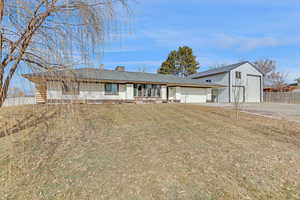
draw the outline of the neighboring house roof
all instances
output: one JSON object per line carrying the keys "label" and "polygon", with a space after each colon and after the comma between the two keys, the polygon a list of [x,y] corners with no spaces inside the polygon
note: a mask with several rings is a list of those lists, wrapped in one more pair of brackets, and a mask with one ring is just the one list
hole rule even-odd
{"label": "neighboring house roof", "polygon": [[60,70],[45,72],[35,73],[29,74],[25,74],[22,76],[34,82],[38,80],[55,80],[70,79],[86,81],[105,81],[110,82],[110,81],[122,83],[158,83],[172,85],[176,85],[202,87],[223,87],[223,85],[216,84],[210,83],[204,83],[188,78],[182,78],[172,75],[167,75],[150,73],[136,72],[132,72],[109,70],[104,70],[92,68],[82,68],[78,69],[74,69]]}
{"label": "neighboring house roof", "polygon": [[248,61],[243,61],[245,62],[242,62],[225,66],[213,69],[198,73],[194,74],[188,77],[191,78],[197,78],[209,76],[224,73],[229,72],[238,67],[243,65],[247,63],[254,67],[256,69],[261,73],[263,74],[260,69],[258,69],[255,65]]}
{"label": "neighboring house roof", "polygon": [[292,84],[287,85],[289,86],[298,86],[298,84],[296,83],[292,83]]}

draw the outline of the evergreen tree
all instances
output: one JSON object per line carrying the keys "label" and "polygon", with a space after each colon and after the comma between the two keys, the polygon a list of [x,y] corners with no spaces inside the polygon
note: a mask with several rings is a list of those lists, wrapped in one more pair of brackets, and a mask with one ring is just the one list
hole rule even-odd
{"label": "evergreen tree", "polygon": [[173,51],[169,54],[167,59],[162,64],[159,70],[158,69],[158,73],[163,74],[171,74],[182,77],[186,77],[192,74],[196,73],[199,68],[199,64],[196,60],[196,58],[193,54],[193,50],[189,47],[185,46],[183,47],[179,47],[177,51]]}

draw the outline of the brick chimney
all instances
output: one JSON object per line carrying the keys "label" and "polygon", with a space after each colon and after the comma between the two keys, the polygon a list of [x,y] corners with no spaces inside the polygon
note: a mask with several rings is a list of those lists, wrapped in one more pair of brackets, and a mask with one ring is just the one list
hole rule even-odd
{"label": "brick chimney", "polygon": [[115,72],[116,71],[124,72],[125,71],[125,67],[123,66],[118,66],[115,68]]}

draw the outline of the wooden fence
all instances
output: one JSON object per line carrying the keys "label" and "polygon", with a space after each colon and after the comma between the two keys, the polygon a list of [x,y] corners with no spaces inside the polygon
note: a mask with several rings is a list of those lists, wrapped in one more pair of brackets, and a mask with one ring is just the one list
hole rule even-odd
{"label": "wooden fence", "polygon": [[300,92],[264,92],[264,102],[281,103],[296,104],[300,104]]}

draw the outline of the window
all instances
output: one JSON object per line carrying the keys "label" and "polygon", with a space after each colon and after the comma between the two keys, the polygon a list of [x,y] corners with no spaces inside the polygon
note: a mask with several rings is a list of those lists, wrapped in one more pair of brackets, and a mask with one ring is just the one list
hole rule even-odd
{"label": "window", "polygon": [[79,95],[79,82],[69,81],[70,82],[64,81],[62,81],[62,94],[65,95]]}
{"label": "window", "polygon": [[213,81],[211,80],[206,80],[207,83],[211,83]]}
{"label": "window", "polygon": [[242,77],[241,72],[237,72],[239,71],[235,72],[236,74],[236,79],[241,79]]}
{"label": "window", "polygon": [[161,87],[160,85],[150,84],[134,84],[134,96],[137,97],[160,97],[161,95]]}
{"label": "window", "polygon": [[119,93],[119,84],[107,83],[105,85],[105,95],[118,95]]}

